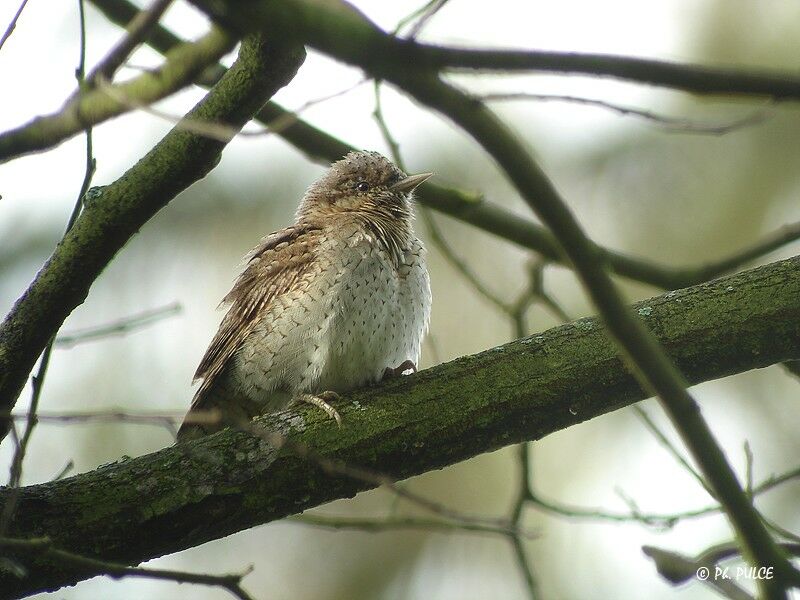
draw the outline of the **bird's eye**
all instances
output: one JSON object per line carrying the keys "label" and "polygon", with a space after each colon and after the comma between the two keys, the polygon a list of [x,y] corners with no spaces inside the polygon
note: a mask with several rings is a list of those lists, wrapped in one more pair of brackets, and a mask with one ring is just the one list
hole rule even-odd
{"label": "bird's eye", "polygon": [[361,181],[356,184],[356,189],[360,192],[365,192],[369,190],[370,186],[368,182],[364,181]]}

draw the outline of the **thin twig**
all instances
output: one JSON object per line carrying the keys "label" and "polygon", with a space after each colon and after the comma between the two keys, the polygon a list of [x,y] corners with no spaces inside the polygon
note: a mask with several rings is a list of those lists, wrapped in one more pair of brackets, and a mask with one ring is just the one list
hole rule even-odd
{"label": "thin twig", "polygon": [[[208,424],[215,425],[220,423],[221,417],[218,410],[194,411],[185,415],[185,410],[137,412],[111,409],[103,409],[91,411],[59,412],[37,412],[37,422],[41,424],[63,425],[80,424],[111,423],[152,426],[165,429],[174,440],[177,436],[177,429],[181,422],[197,424]],[[17,421],[26,419],[27,415],[13,413],[0,414],[0,423],[10,420],[12,425]]]}
{"label": "thin twig", "polygon": [[30,406],[25,417],[26,425],[22,438],[17,437],[16,430],[12,428],[12,433],[15,437],[15,451],[12,459],[7,487],[12,488],[12,494],[6,502],[0,515],[0,537],[5,535],[15,512],[18,500],[24,460],[34,429],[37,423],[37,409],[52,349],[52,343],[49,343],[44,350],[37,373],[32,378],[32,390]]}
{"label": "thin twig", "polygon": [[173,0],[154,0],[148,9],[140,11],[128,25],[126,34],[92,70],[86,78],[86,85],[92,85],[99,75],[110,81],[116,72],[133,52],[144,40],[171,4]]}
{"label": "thin twig", "polygon": [[748,441],[745,440],[743,448],[744,449],[745,463],[745,483],[744,487],[745,493],[749,496],[752,502],[753,492],[753,463],[754,459],[752,451]]}
{"label": "thin twig", "polygon": [[[50,114],[37,117],[25,124],[10,130],[0,133],[0,163],[20,156],[51,148],[85,129],[89,125],[96,125],[127,112],[129,108],[98,89],[85,89],[80,94],[71,96],[60,110]],[[212,26],[211,31],[194,42],[185,44],[170,51],[165,60],[157,69],[147,72],[115,86],[123,96],[136,98],[138,102],[146,104],[159,100],[187,86],[201,74],[209,64],[213,64],[233,47],[236,39],[221,29]],[[95,83],[106,79],[98,73]]]}
{"label": "thin twig", "polygon": [[764,520],[768,527],[780,537],[800,545],[800,535],[794,533],[781,526],[770,519],[764,518]]}
{"label": "thin twig", "polygon": [[[485,523],[463,522],[457,520],[435,519],[415,517],[363,518],[335,517],[316,514],[306,513],[290,517],[290,521],[321,528],[340,530],[357,530],[376,533],[401,529],[416,529],[437,531],[483,533],[505,536],[509,536],[509,529]],[[519,536],[534,540],[537,536],[532,532],[519,532]]]}
{"label": "thin twig", "polygon": [[131,332],[155,323],[174,315],[178,314],[183,310],[180,303],[174,302],[167,305],[120,319],[107,324],[71,331],[57,336],[55,342],[56,347],[70,348],[78,344],[94,341],[108,337],[124,335]]}
{"label": "thin twig", "polygon": [[70,458],[65,464],[59,471],[50,481],[58,481],[66,477],[74,468],[74,461]]}
{"label": "thin twig", "polygon": [[422,30],[439,11],[447,4],[448,0],[436,0],[430,2],[424,13],[420,17],[412,26],[407,36],[407,39],[412,40],[416,39]]}
{"label": "thin twig", "polygon": [[488,287],[471,268],[468,263],[455,253],[445,238],[429,209],[420,206],[419,214],[422,218],[429,235],[430,240],[450,266],[466,280],[478,294],[507,315],[512,309],[511,305]]}
{"label": "thin twig", "polygon": [[22,0],[22,1],[11,21],[0,39],[0,48],[1,50],[4,44],[14,31],[17,23],[28,1],[29,0]]}
{"label": "thin twig", "polygon": [[639,404],[631,406],[633,410],[651,433],[659,442],[673,457],[679,465],[691,475],[712,498],[716,499],[713,492],[709,487],[702,475],[689,463],[675,446],[660,429],[643,408]]}
{"label": "thin twig", "polygon": [[430,0],[400,20],[392,31],[392,35],[397,36],[404,27],[413,21],[418,20],[413,24],[407,39],[414,40],[428,21],[446,4],[448,0]]}
{"label": "thin twig", "polygon": [[376,78],[373,83],[374,101],[374,107],[372,115],[377,125],[383,139],[390,151],[390,156],[398,167],[402,170],[406,170],[405,162],[401,154],[399,143],[391,132],[389,128],[383,112],[381,99],[382,81]]}
{"label": "thin twig", "polygon": [[491,102],[500,101],[517,101],[524,100],[565,102],[601,108],[615,112],[621,115],[637,117],[659,125],[666,131],[674,131],[683,133],[706,134],[721,136],[746,127],[764,123],[769,117],[769,112],[764,109],[758,109],[745,116],[726,123],[705,123],[683,118],[665,116],[652,111],[620,105],[603,100],[569,95],[529,93],[523,92],[512,92],[508,93],[488,93],[476,95],[482,100]]}
{"label": "thin twig", "polygon": [[307,101],[293,112],[289,112],[265,124],[263,128],[253,131],[249,131],[219,123],[202,121],[172,114],[152,107],[150,102],[142,102],[125,94],[118,86],[114,86],[105,78],[98,76],[96,83],[98,88],[114,100],[130,110],[137,110],[166,121],[183,130],[227,143],[235,137],[258,137],[279,134],[284,130],[297,122],[299,114],[311,107],[343,95],[355,89],[365,83],[368,79],[363,79],[341,90]]}
{"label": "thin twig", "polygon": [[134,567],[122,564],[100,560],[80,555],[54,547],[52,541],[47,538],[21,539],[0,537],[0,548],[13,552],[47,556],[52,559],[81,568],[85,568],[116,579],[127,577],[136,577],[202,585],[222,588],[241,600],[255,600],[241,586],[242,579],[252,571],[252,566],[240,574],[212,575],[204,573],[191,573],[182,571]]}
{"label": "thin twig", "polygon": [[737,269],[786,245],[800,240],[800,222],[793,222],[785,225],[766,235],[751,245],[740,249],[730,255],[703,265],[684,269],[679,273],[680,277],[703,281],[714,278],[728,271]]}

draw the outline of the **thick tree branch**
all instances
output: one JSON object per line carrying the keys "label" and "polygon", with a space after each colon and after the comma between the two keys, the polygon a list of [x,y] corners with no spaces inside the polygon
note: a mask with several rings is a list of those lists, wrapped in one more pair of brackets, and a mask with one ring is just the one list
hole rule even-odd
{"label": "thick tree branch", "polygon": [[[159,210],[180,192],[207,174],[217,164],[225,143],[190,133],[176,127],[122,177],[86,201],[83,212],[24,294],[17,302],[0,327],[0,411],[10,411],[37,357],[71,311],[84,301],[94,280],[130,238]],[[186,117],[194,120],[220,122],[237,127],[243,126],[271,95],[291,80],[304,59],[304,51],[298,46],[266,42],[257,37],[244,41],[238,60],[213,89]]]}
{"label": "thick tree branch", "polygon": [[[338,408],[345,426],[337,429],[318,411],[302,409],[265,417],[259,423],[279,431],[323,457],[383,472],[400,480],[514,443],[535,439],[647,397],[626,368],[598,319],[590,317],[373,388],[350,393]],[[48,536],[56,547],[73,553],[131,564],[190,547],[339,498],[349,497],[375,484],[323,471],[314,460],[301,458],[286,449],[276,452],[260,438],[228,430],[188,445],[180,445],[60,481],[22,488],[10,535],[18,539]],[[800,256],[635,304],[633,309],[642,316],[689,380],[695,383],[800,357]],[[9,596],[54,588],[92,576],[98,572],[53,563],[44,556],[14,558],[30,568],[28,580],[0,574],[0,588]],[[0,504],[10,492],[0,492]]]}

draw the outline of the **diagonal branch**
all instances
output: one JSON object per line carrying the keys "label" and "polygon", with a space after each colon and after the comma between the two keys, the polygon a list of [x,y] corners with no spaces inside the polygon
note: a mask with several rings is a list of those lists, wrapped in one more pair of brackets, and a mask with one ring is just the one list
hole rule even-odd
{"label": "diagonal branch", "polygon": [[156,25],[171,4],[173,0],[154,0],[153,4],[147,9],[139,12],[126,26],[126,34],[98,64],[93,68],[86,78],[87,85],[93,85],[99,77],[111,80],[119,69],[147,36],[148,32]]}
{"label": "diagonal branch", "polygon": [[[175,128],[119,180],[105,187],[88,199],[83,212],[24,294],[17,302],[0,326],[0,410],[6,411],[12,408],[37,357],[71,311],[85,299],[93,282],[124,244],[157,212],[179,193],[204,176],[215,166],[225,145],[221,142]],[[251,38],[243,43],[238,60],[206,97],[186,116],[191,119],[221,122],[238,127],[243,126],[269,97],[291,80],[304,58],[304,51],[298,46],[271,43],[258,38]]]}
{"label": "diagonal branch", "polygon": [[17,23],[28,1],[29,0],[22,0],[22,1],[12,19],[3,34],[0,38],[0,50],[5,43],[15,30]]}
{"label": "diagonal branch", "polygon": [[[350,393],[338,408],[345,425],[339,430],[317,411],[302,408],[262,418],[257,422],[279,431],[293,443],[307,446],[318,456],[403,479],[515,443],[535,439],[647,397],[621,361],[599,318],[587,318],[375,387]],[[321,469],[319,464],[285,449],[276,451],[260,437],[227,430],[188,445],[180,445],[55,482],[21,488],[18,509],[8,534],[18,539],[49,537],[58,549],[128,564],[181,550],[339,498],[349,497],[376,484]],[[692,384],[800,357],[800,260],[799,256],[689,289],[669,293],[634,305]],[[38,557],[27,580],[0,573],[0,588],[9,596],[55,588],[97,574],[95,570],[66,567]],[[30,567],[29,558],[14,555],[14,560]],[[0,505],[10,492],[0,491]]]}
{"label": "diagonal branch", "polygon": [[[50,148],[91,126],[96,125],[130,110],[128,106],[99,89],[88,89],[70,98],[58,112],[36,118],[26,124],[0,134],[0,163],[28,154]],[[236,40],[218,27],[213,29],[195,42],[181,45],[171,50],[162,66],[151,72],[145,72],[132,80],[116,85],[120,93],[146,104],[159,100],[190,84],[207,66],[213,64],[234,47]],[[102,68],[96,73],[92,73],[92,77],[98,77],[104,73]]]}

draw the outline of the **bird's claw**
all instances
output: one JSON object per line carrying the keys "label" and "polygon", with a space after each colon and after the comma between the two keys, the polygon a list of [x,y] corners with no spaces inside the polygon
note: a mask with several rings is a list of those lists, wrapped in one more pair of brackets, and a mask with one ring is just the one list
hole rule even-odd
{"label": "bird's claw", "polygon": [[331,418],[336,422],[338,427],[342,427],[342,420],[337,410],[330,405],[327,401],[335,401],[341,399],[340,395],[332,391],[325,391],[318,394],[301,394],[298,398],[299,401],[318,407],[322,410]]}

